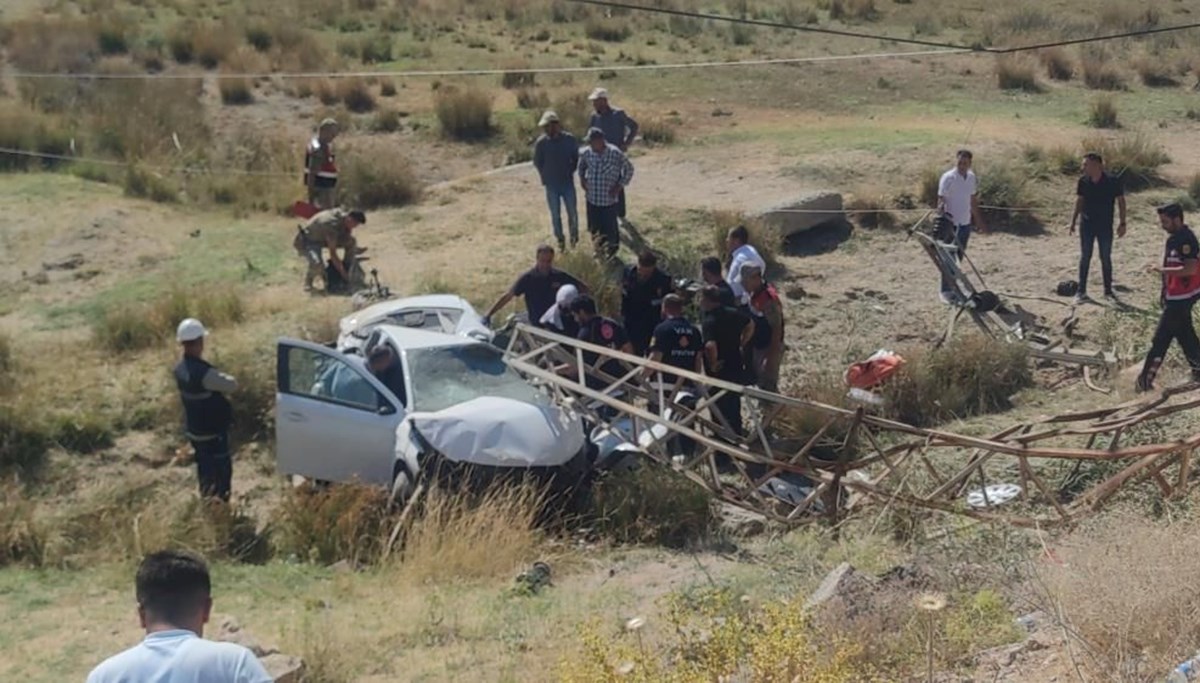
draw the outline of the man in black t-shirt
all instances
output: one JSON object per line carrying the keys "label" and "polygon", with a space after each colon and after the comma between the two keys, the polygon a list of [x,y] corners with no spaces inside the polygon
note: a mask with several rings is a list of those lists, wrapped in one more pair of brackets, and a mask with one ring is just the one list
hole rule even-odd
{"label": "man in black t-shirt", "polygon": [[[708,374],[722,380],[738,384],[746,384],[747,378],[744,350],[753,338],[755,326],[749,316],[736,309],[721,305],[721,294],[716,286],[707,286],[701,291],[700,306],[704,314],[702,326],[705,361]],[[741,395],[730,392],[714,403],[716,410],[737,434],[745,434],[741,416]]]}
{"label": "man in black t-shirt", "polygon": [[673,291],[673,282],[670,276],[658,268],[658,258],[654,253],[647,250],[640,254],[636,265],[627,266],[623,276],[622,287],[621,314],[636,355],[644,355],[655,327],[661,320],[660,311],[664,297]]}
{"label": "man in black t-shirt", "polygon": [[530,323],[536,325],[548,309],[555,304],[557,290],[564,285],[570,284],[575,286],[580,293],[588,293],[588,287],[570,274],[553,267],[555,252],[554,248],[547,244],[540,244],[537,249],[535,266],[520,276],[513,285],[488,311],[483,318],[484,325],[490,325],[491,318],[515,297],[524,296]]}
{"label": "man in black t-shirt", "polygon": [[[684,300],[676,294],[668,294],[664,299],[661,307],[663,320],[654,330],[649,347],[651,360],[673,367],[697,373],[702,373],[703,351],[703,341],[700,330],[684,317]],[[673,385],[677,379],[676,375],[664,372],[661,379],[664,384]],[[653,372],[647,369],[647,376],[653,376]]]}
{"label": "man in black t-shirt", "polygon": [[1082,218],[1080,230],[1081,252],[1079,271],[1079,288],[1075,303],[1082,303],[1088,300],[1087,291],[1088,278],[1094,243],[1098,244],[1103,275],[1104,297],[1114,299],[1111,255],[1113,243],[1114,204],[1119,208],[1120,220],[1117,230],[1117,237],[1124,237],[1126,233],[1126,204],[1121,180],[1105,171],[1102,157],[1096,153],[1087,153],[1082,161],[1084,174],[1078,181],[1076,202],[1069,233],[1074,234],[1077,221]]}
{"label": "man in black t-shirt", "polygon": [[702,281],[707,285],[714,285],[720,290],[721,298],[721,306],[736,307],[737,303],[731,286],[722,275],[722,264],[718,258],[709,256],[701,260],[700,264]]}

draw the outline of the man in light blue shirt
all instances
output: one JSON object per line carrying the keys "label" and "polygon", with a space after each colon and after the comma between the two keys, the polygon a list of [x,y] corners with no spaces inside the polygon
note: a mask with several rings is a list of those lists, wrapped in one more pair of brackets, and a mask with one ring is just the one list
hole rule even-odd
{"label": "man in light blue shirt", "polygon": [[210,576],[203,561],[190,553],[162,551],[145,556],[139,568],[136,579],[136,593],[140,620],[147,634],[142,643],[108,659],[93,670],[86,683],[274,683],[272,679],[251,651],[239,645],[202,639],[204,626],[209,621],[212,605]]}

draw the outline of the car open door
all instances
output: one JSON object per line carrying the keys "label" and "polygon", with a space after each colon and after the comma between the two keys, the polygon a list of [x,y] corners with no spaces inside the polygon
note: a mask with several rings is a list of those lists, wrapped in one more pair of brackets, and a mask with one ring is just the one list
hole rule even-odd
{"label": "car open door", "polygon": [[276,451],[280,473],[334,482],[354,481],[389,486],[392,480],[397,427],[405,415],[405,408],[397,398],[366,369],[361,358],[346,355],[322,345],[291,339],[280,339],[277,345]]}

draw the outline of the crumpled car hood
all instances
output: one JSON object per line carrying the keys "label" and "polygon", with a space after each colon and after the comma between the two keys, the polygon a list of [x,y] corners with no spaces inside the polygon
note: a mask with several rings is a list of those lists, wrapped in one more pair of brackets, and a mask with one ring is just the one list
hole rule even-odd
{"label": "crumpled car hood", "polygon": [[434,413],[413,413],[407,419],[424,440],[441,454],[452,461],[493,467],[551,467],[565,464],[581,450],[584,444],[583,428],[579,418],[553,405],[540,406],[502,397],[480,397]]}

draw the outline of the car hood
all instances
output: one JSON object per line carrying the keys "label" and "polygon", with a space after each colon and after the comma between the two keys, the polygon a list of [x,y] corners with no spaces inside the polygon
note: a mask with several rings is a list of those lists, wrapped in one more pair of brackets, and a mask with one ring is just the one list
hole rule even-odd
{"label": "car hood", "polygon": [[541,406],[502,397],[480,397],[434,413],[414,413],[407,419],[419,435],[442,455],[452,461],[494,467],[550,467],[565,464],[581,450],[584,444],[583,427],[578,417],[553,405]]}

